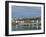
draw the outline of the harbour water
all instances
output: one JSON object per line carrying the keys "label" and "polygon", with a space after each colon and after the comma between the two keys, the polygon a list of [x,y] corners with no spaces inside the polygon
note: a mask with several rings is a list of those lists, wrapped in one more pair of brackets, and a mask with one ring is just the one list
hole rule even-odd
{"label": "harbour water", "polygon": [[41,29],[41,25],[38,25],[38,28],[37,25],[31,26],[33,25],[12,25],[12,31],[17,31],[28,30],[40,30]]}

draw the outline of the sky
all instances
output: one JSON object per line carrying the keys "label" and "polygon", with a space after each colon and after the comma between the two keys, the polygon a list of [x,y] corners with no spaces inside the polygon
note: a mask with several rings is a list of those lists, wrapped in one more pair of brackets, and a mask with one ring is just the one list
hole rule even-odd
{"label": "sky", "polygon": [[25,16],[23,17],[34,16],[41,16],[41,7],[29,6],[14,6],[13,4],[12,9],[12,16],[14,17],[18,17]]}

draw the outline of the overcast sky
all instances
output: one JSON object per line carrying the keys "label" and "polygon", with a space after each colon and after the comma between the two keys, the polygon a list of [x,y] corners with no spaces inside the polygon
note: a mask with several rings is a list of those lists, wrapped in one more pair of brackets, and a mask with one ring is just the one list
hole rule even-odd
{"label": "overcast sky", "polygon": [[27,6],[12,6],[12,16],[20,17],[23,16],[27,16],[25,17],[30,16],[41,16],[41,7],[35,7],[29,6],[31,7]]}

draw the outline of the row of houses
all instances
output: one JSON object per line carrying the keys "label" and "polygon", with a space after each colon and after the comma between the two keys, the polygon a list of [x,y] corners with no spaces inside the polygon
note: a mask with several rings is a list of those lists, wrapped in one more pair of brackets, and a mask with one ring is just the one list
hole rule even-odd
{"label": "row of houses", "polygon": [[36,24],[41,24],[41,17],[36,17],[30,18],[26,17],[28,18],[21,18],[15,19],[17,18],[12,19],[12,23],[16,25],[16,24],[21,25],[25,25],[29,24],[27,25]]}

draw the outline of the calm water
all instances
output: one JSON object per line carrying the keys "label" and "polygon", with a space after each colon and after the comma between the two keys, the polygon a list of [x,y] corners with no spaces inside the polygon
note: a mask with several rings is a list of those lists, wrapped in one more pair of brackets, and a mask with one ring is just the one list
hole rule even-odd
{"label": "calm water", "polygon": [[40,24],[37,29],[37,27],[36,24],[33,28],[31,24],[30,26],[28,25],[12,25],[12,31],[16,31],[27,30],[37,30],[41,29]]}

